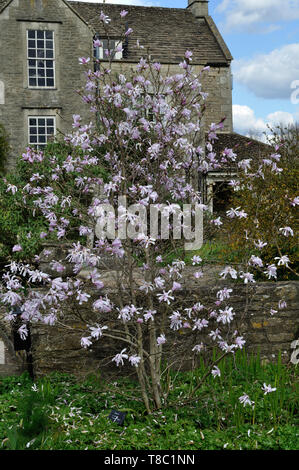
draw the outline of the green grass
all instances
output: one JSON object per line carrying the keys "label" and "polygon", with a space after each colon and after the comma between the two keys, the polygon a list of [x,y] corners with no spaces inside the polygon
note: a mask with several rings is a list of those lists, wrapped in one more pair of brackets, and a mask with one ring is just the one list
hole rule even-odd
{"label": "green grass", "polygon": [[222,241],[208,241],[198,250],[193,252],[187,252],[185,256],[185,261],[187,264],[191,264],[191,258],[195,255],[200,256],[204,262],[213,264],[234,263],[240,263],[244,258],[246,254],[244,248],[241,250],[234,249],[228,244]]}
{"label": "green grass", "polygon": [[[185,261],[186,265],[192,265],[192,257],[196,255],[202,258],[203,263],[212,264],[221,264],[234,263],[232,264],[240,263],[244,260],[246,253],[245,249],[233,249],[228,243],[217,240],[215,241],[206,241],[199,250],[184,252],[183,248],[179,247],[175,250],[169,248],[165,248],[165,252],[163,255],[163,261],[162,266],[166,266],[175,260],[180,259]],[[144,259],[135,258],[139,266],[142,266],[145,261]]]}
{"label": "green grass", "polygon": [[[172,373],[170,379],[170,390],[167,407],[147,415],[140,397],[138,384],[127,378],[119,378],[118,382],[108,383],[96,375],[79,382],[74,376],[56,373],[36,382],[37,391],[32,390],[32,383],[26,374],[17,378],[0,379],[0,449],[18,449],[65,450],[69,449],[126,450],[211,450],[226,449],[244,450],[253,449],[274,450],[284,449],[299,450],[298,407],[299,388],[298,383],[298,368],[293,365],[282,365],[280,359],[274,364],[262,364],[258,356],[247,359],[242,351],[235,358],[227,357],[219,366],[222,375],[216,378],[210,377],[189,403],[184,398],[204,373],[204,364],[192,372]],[[124,426],[119,426],[107,419],[111,409],[127,412]],[[243,406],[238,398],[245,393],[255,402],[255,406]],[[278,389],[266,395],[261,389],[264,382]]]}

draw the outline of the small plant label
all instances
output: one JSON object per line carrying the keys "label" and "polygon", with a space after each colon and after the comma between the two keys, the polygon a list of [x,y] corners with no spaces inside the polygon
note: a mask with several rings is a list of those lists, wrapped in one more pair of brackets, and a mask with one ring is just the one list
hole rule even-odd
{"label": "small plant label", "polygon": [[116,423],[121,426],[124,424],[125,416],[126,416],[126,412],[121,412],[116,410],[112,410],[108,417],[112,422]]}

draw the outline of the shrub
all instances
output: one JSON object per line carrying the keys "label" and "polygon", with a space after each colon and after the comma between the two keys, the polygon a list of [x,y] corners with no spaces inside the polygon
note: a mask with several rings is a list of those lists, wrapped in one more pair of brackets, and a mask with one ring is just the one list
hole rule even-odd
{"label": "shrub", "polygon": [[[296,271],[299,265],[299,254],[297,242],[298,238],[298,219],[296,215],[298,202],[298,191],[299,169],[298,160],[299,148],[298,141],[294,140],[292,134],[282,129],[279,133],[275,133],[271,141],[275,150],[271,155],[263,155],[260,159],[250,161],[250,169],[239,178],[239,188],[233,193],[232,206],[241,208],[248,216],[230,221],[227,233],[233,248],[242,248],[248,240],[253,248],[257,246],[259,240],[265,244],[261,252],[261,258],[264,265],[275,259],[280,259],[284,255],[288,255],[290,262],[277,261],[277,268],[278,279],[298,278]],[[279,147],[280,156],[276,153]],[[263,272],[262,268],[256,271]]]}
{"label": "shrub", "polygon": [[[41,178],[40,185],[44,188],[51,186],[55,188],[56,194],[71,194],[73,198],[77,200],[77,206],[86,204],[87,198],[83,191],[75,191],[75,175],[69,176],[68,170],[63,167],[63,163],[68,160],[75,162],[80,152],[63,142],[48,143],[44,152],[45,158],[41,161],[34,161],[29,166],[24,156],[18,159],[14,170],[8,173],[0,181],[0,257],[12,257],[17,259],[30,260],[40,253],[43,240],[40,235],[46,230],[46,220],[35,208],[32,196],[25,189],[30,187],[35,179]],[[57,169],[61,168],[62,177],[56,185],[52,178],[53,162]],[[103,167],[92,168],[93,175],[106,176]],[[22,253],[12,252],[12,248],[18,244],[22,246]],[[70,231],[70,239],[78,241],[78,236]],[[70,224],[76,226],[74,219],[70,218]],[[67,207],[61,216],[68,215]],[[48,233],[47,240],[51,239],[51,233]]]}

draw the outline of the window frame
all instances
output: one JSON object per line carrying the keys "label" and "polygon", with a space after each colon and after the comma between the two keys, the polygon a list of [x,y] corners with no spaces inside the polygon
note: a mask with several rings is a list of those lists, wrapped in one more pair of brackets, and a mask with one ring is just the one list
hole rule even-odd
{"label": "window frame", "polygon": [[[31,28],[26,30],[26,43],[27,65],[27,84],[29,89],[56,89],[56,65],[55,42],[55,31],[50,29],[35,29]],[[29,47],[29,40],[32,40],[32,38],[29,38],[29,31],[34,31],[35,33],[39,32],[43,32],[44,36],[43,40],[46,41],[45,32],[52,32],[52,37],[51,41],[53,42],[53,58],[48,58],[46,57],[42,58],[35,57],[29,57],[29,49],[33,49]],[[35,69],[37,72],[38,68],[37,64],[39,60],[44,62],[51,61],[53,65],[49,70],[53,70],[53,77],[48,77],[45,75],[44,79],[46,83],[47,78],[53,78],[53,85],[41,85],[37,84],[35,85],[30,85],[30,70],[34,68],[29,66],[30,59],[36,61]],[[35,41],[38,41],[37,34],[35,36]],[[35,51],[37,52],[38,48],[36,43]],[[36,75],[36,80],[38,80],[38,75]],[[45,46],[42,50],[46,50]],[[48,67],[44,67],[45,71]]]}
{"label": "window frame", "polygon": [[[46,146],[49,141],[49,137],[55,137],[57,128],[56,123],[56,116],[52,115],[30,115],[27,117],[28,133],[28,144],[30,147],[34,147],[40,150],[43,150]],[[44,134],[40,134],[38,133],[39,127],[38,119],[42,119],[46,120],[44,126],[39,126],[45,128],[45,132]],[[36,133],[37,139],[37,143],[31,142],[31,136],[35,136],[30,131],[31,127],[36,127],[37,131]],[[55,128],[53,134],[48,134],[47,131],[47,127],[51,127]],[[53,126],[48,126],[46,122],[47,119],[53,119]],[[45,143],[39,142],[39,136],[45,136]],[[30,124],[30,119],[36,119],[37,122],[36,122],[35,126]]]}
{"label": "window frame", "polygon": [[[93,47],[93,54],[94,60],[109,60],[109,56],[106,56],[104,52],[107,49],[112,50],[110,49],[114,49],[119,45],[121,45],[123,49],[123,42],[121,39],[115,38],[99,37],[97,36],[93,39],[99,39],[103,44],[101,47],[97,46],[98,47]],[[111,57],[111,60],[115,60],[118,61],[123,59],[124,57],[124,52],[123,50],[121,51],[116,51],[113,57]],[[104,47],[104,41],[107,41],[107,47]],[[113,43],[113,47],[110,47],[109,42]],[[100,52],[97,55],[96,52]]]}

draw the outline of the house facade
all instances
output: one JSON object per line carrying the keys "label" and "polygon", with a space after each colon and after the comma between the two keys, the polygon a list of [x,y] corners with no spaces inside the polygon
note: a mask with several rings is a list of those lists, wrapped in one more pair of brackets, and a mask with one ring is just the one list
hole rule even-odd
{"label": "house facade", "polygon": [[[122,28],[132,28],[133,32],[128,38],[122,52],[115,55],[113,62],[114,71],[123,73],[139,61],[145,50],[149,51],[153,59],[160,62],[165,73],[176,73],[187,49],[193,51],[193,65],[197,71],[208,65],[211,69],[203,81],[203,90],[209,93],[205,118],[205,125],[225,119],[223,132],[232,133],[232,92],[231,65],[232,57],[208,11],[208,0],[189,0],[186,9],[130,6],[60,0],[0,0],[0,121],[8,132],[12,149],[8,162],[8,167],[13,167],[15,161],[28,145],[43,146],[58,133],[66,134],[72,130],[72,114],[78,114],[87,119],[88,107],[82,106],[82,100],[76,91],[84,84],[84,71],[78,60],[79,57],[90,57],[94,55],[93,40],[96,36],[103,42],[107,40],[103,25],[99,18],[102,10],[111,20],[110,40],[117,40]],[[125,8],[129,12],[124,21],[120,16],[120,11]],[[99,49],[96,53],[101,60],[105,61],[105,56]],[[137,47],[137,40],[144,46],[144,50]]]}

